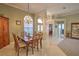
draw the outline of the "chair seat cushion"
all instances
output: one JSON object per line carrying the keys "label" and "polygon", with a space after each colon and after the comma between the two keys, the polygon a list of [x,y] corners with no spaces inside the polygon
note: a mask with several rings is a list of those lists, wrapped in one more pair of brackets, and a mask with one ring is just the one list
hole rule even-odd
{"label": "chair seat cushion", "polygon": [[21,41],[17,41],[19,42],[19,47],[25,47],[27,45],[23,42]]}

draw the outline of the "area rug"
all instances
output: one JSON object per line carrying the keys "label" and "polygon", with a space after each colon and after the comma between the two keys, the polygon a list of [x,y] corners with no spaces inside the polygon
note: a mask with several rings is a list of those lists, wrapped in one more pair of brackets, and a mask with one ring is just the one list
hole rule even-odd
{"label": "area rug", "polygon": [[79,56],[79,40],[73,39],[65,39],[61,41],[58,45],[63,51],[66,55],[71,56]]}

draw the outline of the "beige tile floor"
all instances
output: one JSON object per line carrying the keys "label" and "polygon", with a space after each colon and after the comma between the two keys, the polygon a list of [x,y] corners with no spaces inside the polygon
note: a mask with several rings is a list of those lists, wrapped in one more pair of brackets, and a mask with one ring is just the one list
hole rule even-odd
{"label": "beige tile floor", "polygon": [[[56,45],[58,44],[55,44],[54,40],[50,39],[44,39],[43,42],[43,48],[41,50],[40,48],[38,52],[36,48],[34,51],[35,51],[33,55],[30,47],[29,49],[29,56],[66,56],[66,54]],[[7,46],[1,49],[0,50],[0,56],[16,56],[16,53],[14,49],[14,45],[13,44],[15,43],[11,42],[10,45]],[[21,49],[20,52],[20,56],[25,56],[26,54],[26,53],[25,49]]]}

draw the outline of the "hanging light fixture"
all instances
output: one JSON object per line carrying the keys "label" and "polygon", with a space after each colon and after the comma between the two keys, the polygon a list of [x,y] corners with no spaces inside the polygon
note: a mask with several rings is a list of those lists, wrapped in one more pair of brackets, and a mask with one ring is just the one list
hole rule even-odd
{"label": "hanging light fixture", "polygon": [[24,17],[24,19],[25,23],[29,24],[34,21],[32,19],[30,16],[30,7],[28,2],[27,7],[27,16]]}
{"label": "hanging light fixture", "polygon": [[29,4],[28,2],[28,14],[27,19],[26,19],[28,24],[32,22],[32,18],[31,20],[29,9],[30,11]]}

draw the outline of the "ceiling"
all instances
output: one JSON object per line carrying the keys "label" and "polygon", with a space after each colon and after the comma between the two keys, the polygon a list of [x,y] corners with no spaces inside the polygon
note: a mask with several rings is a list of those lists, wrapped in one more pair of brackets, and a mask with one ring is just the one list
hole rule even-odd
{"label": "ceiling", "polygon": [[[79,3],[29,3],[29,12],[32,13],[37,13],[45,11],[48,13],[46,14],[53,14],[51,15],[60,14],[66,14],[70,13],[68,14],[72,13],[71,14],[75,13],[79,13]],[[6,3],[6,5],[8,5],[22,10],[28,12],[28,3]]]}

